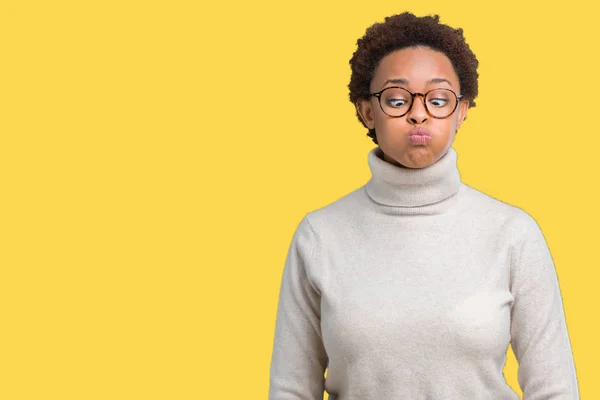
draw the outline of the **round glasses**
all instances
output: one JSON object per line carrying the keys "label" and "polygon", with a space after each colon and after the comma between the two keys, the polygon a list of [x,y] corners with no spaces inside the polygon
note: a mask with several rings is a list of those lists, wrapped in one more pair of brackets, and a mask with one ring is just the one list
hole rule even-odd
{"label": "round glasses", "polygon": [[388,87],[378,92],[369,94],[378,99],[381,108],[384,113],[391,117],[401,117],[407,114],[411,109],[416,96],[421,96],[424,100],[424,105],[427,112],[431,117],[441,119],[449,117],[456,109],[459,101],[463,98],[463,95],[458,95],[453,91],[449,89],[441,88],[431,90],[426,93],[413,93],[401,87]]}

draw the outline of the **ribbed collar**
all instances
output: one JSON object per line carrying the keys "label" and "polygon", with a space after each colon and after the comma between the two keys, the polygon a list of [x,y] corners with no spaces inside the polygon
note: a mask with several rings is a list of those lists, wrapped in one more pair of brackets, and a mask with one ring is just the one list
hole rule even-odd
{"label": "ribbed collar", "polygon": [[436,205],[457,193],[461,184],[460,174],[457,165],[457,154],[454,148],[450,147],[446,154],[435,163],[427,167],[418,169],[398,167],[380,158],[381,152],[380,147],[376,147],[368,152],[368,163],[372,176],[366,185],[366,190],[370,198],[377,203],[382,205],[401,208],[391,213],[424,214],[436,213],[447,207]]}

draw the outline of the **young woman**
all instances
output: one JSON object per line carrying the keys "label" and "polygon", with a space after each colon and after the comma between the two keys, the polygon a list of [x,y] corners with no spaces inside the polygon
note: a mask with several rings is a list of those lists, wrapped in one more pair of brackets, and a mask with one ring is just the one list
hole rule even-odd
{"label": "young woman", "polygon": [[526,400],[578,400],[578,384],[556,271],[545,239],[536,221],[524,210],[493,198],[461,182],[457,164],[457,154],[451,144],[477,94],[478,61],[466,43],[462,31],[439,23],[439,16],[418,17],[405,13],[389,17],[368,28],[351,60],[350,98],[376,146],[367,155],[372,178],[363,186],[327,206],[308,213],[299,224],[291,242],[282,277],[270,374],[269,400],[321,400],[325,390],[331,400],[448,400],[519,400],[518,395],[507,385],[502,372],[509,343],[519,363],[518,381]]}

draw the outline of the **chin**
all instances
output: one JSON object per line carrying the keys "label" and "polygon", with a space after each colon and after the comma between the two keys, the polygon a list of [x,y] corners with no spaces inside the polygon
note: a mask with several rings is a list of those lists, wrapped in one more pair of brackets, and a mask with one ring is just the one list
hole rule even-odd
{"label": "chin", "polygon": [[[407,168],[411,168],[415,169],[424,168],[429,166],[435,163],[436,159],[437,152],[430,148],[426,152],[420,151],[413,151],[416,149],[410,149],[412,154],[406,154],[404,158],[400,158],[401,162],[400,160],[398,163]],[[426,146],[420,146],[422,150],[426,149]],[[403,159],[406,161],[402,161]]]}

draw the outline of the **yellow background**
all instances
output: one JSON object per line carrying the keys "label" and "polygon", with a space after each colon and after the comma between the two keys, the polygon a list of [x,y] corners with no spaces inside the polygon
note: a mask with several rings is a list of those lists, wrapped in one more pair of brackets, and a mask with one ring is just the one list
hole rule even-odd
{"label": "yellow background", "polygon": [[[0,6],[0,337],[0,399],[266,399],[280,277],[292,234],[303,215],[350,192],[368,181],[367,153],[373,146],[348,100],[349,60],[366,28],[386,16],[408,10],[420,15],[439,13],[442,22],[461,28],[480,62],[480,95],[455,141],[462,181],[492,196],[525,209],[538,220],[552,251],[560,281],[582,398],[600,398],[597,376],[598,344],[598,176],[599,114],[598,9],[583,1],[549,3],[452,1],[404,2],[285,2],[83,1],[1,1]],[[510,350],[504,374],[517,393],[516,362]]]}

